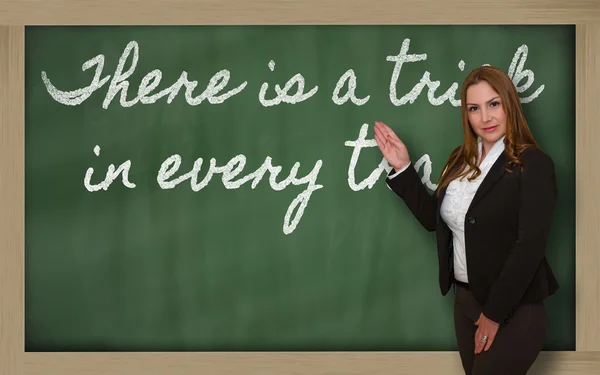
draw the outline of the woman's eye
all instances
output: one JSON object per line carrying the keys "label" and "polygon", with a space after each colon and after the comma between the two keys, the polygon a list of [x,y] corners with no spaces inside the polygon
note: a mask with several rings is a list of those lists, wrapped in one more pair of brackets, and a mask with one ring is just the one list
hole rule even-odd
{"label": "woman's eye", "polygon": [[489,104],[493,107],[494,107],[498,106],[500,103],[496,101],[493,101],[493,102]]}
{"label": "woman's eye", "polygon": [[470,107],[469,110],[471,112],[475,111],[477,108],[478,107]]}

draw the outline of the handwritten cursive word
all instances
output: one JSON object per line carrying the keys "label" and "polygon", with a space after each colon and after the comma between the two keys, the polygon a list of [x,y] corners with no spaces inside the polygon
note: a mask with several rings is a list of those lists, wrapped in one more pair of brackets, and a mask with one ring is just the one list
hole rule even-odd
{"label": "handwritten cursive word", "polygon": [[[198,105],[207,100],[212,104],[219,104],[242,91],[247,86],[247,80],[235,88],[219,96],[215,96],[229,83],[230,72],[224,69],[216,73],[211,79],[203,93],[195,97],[191,96],[198,83],[197,81],[189,81],[187,72],[183,71],[179,79],[170,86],[153,95],[148,96],[160,83],[162,76],[162,72],[156,69],[148,73],[142,80],[138,88],[137,96],[131,100],[127,100],[129,85],[128,79],[135,71],[139,58],[139,48],[137,41],[130,41],[126,47],[120,59],[101,108],[107,109],[116,95],[120,92],[120,103],[122,107],[131,107],[139,102],[143,104],[152,104],[168,94],[167,103],[171,103],[182,88],[186,86],[185,99],[189,105]],[[90,86],[72,91],[62,91],[56,88],[47,76],[45,70],[40,73],[48,92],[54,100],[62,104],[73,106],[81,104],[110,79],[110,75],[100,79],[104,65],[105,59],[104,55],[100,54],[84,63],[81,71],[85,71],[96,65],[95,73]],[[132,64],[127,71],[123,72],[125,63],[133,50]]]}
{"label": "handwritten cursive word", "polygon": [[[370,95],[368,95],[362,99],[358,99],[355,95],[355,92],[357,84],[357,79],[353,69],[349,69],[341,76],[336,85],[332,96],[332,100],[335,104],[340,105],[344,104],[350,99],[355,105],[360,106],[366,104],[370,98]],[[348,90],[345,95],[340,98],[339,95],[341,90],[343,86],[348,80]]]}
{"label": "handwritten cursive word", "polygon": [[[318,86],[316,86],[307,93],[304,93],[304,87],[305,83],[304,78],[300,73],[298,73],[289,79],[283,89],[277,83],[275,86],[275,91],[277,92],[277,96],[273,99],[265,99],[267,88],[268,90],[268,83],[263,83],[259,92],[259,102],[266,107],[277,105],[283,102],[291,104],[295,104],[306,100],[313,96],[318,90]],[[293,96],[288,95],[288,91],[295,85],[297,85],[297,91]],[[272,59],[268,65],[270,70],[274,72],[275,63]]]}
{"label": "handwritten cursive word", "polygon": [[[378,180],[383,172],[389,173],[392,168],[384,157],[376,168],[372,171],[370,175],[358,184],[356,183],[355,170],[360,154],[362,148],[373,147],[377,147],[377,142],[373,139],[366,140],[369,124],[363,124],[360,129],[358,138],[354,141],[345,141],[344,146],[354,147],[348,169],[348,183],[350,188],[354,191],[359,191],[368,187],[370,190]],[[418,171],[423,165],[424,174],[421,181],[431,190],[435,190],[438,186],[431,182],[432,163],[428,154],[424,154],[413,166]]]}
{"label": "handwritten cursive word", "polygon": [[[461,103],[461,99],[455,99],[456,92],[458,88],[458,83],[454,82],[447,90],[444,94],[436,98],[435,91],[440,87],[440,81],[433,81],[431,80],[429,71],[425,71],[420,81],[414,86],[412,90],[399,99],[397,97],[396,87],[402,68],[405,63],[424,61],[428,58],[426,53],[416,54],[408,54],[408,50],[410,45],[410,39],[407,38],[403,41],[399,55],[393,56],[387,56],[385,60],[395,63],[389,87],[389,97],[391,102],[396,106],[401,106],[407,103],[413,104],[426,86],[428,87],[427,97],[430,104],[438,106],[448,101],[457,108]],[[518,93],[524,92],[534,83],[534,73],[530,70],[523,70],[524,65],[527,58],[528,48],[526,45],[522,45],[515,53],[509,68],[508,74],[517,88]],[[523,103],[529,103],[539,96],[544,89],[544,85],[541,85],[532,95],[519,99]],[[465,64],[462,59],[458,65],[460,70],[464,71]],[[525,85],[519,86],[520,81],[527,76],[528,79]],[[516,65],[521,57],[519,65]]]}
{"label": "handwritten cursive word", "polygon": [[[107,190],[114,180],[121,174],[122,176],[122,182],[124,186],[132,189],[136,187],[135,183],[130,183],[128,174],[131,167],[131,161],[129,160],[123,163],[115,170],[115,165],[111,163],[106,173],[105,179],[100,184],[92,184],[91,179],[95,169],[91,167],[87,169],[84,179],[84,185],[88,191],[93,192],[101,190]],[[97,144],[94,148],[94,153],[99,156],[101,149]]]}
{"label": "handwritten cursive word", "polygon": [[[202,181],[198,182],[198,174],[202,167],[203,159],[199,158],[195,161],[192,170],[172,180],[168,180],[176,173],[181,164],[181,156],[175,153],[163,162],[158,173],[157,181],[161,189],[171,189],[189,178],[192,191],[197,192],[204,188],[210,181],[215,173],[221,173],[223,185],[228,189],[236,189],[248,181],[253,180],[250,188],[254,189],[268,170],[270,174],[269,180],[272,190],[279,191],[284,189],[290,184],[297,185],[308,184],[308,187],[291,202],[284,217],[283,231],[286,236],[295,230],[314,191],[324,187],[315,183],[323,160],[318,160],[310,173],[301,179],[295,178],[301,163],[296,162],[291,169],[289,176],[281,182],[275,182],[282,169],[282,166],[273,166],[271,157],[267,156],[262,166],[255,171],[235,181],[231,181],[242,171],[246,163],[246,157],[242,154],[235,156],[225,165],[221,167],[216,166],[216,160],[211,157],[209,169]],[[296,207],[298,207],[295,218],[289,222]]]}

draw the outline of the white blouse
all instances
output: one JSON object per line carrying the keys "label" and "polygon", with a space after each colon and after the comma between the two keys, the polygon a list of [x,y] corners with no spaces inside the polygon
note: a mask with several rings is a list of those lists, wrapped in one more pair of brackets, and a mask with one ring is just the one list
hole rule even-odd
{"label": "white blouse", "polygon": [[[460,281],[468,283],[465,246],[464,229],[465,218],[467,210],[479,186],[497,159],[505,149],[503,136],[496,142],[479,167],[482,173],[475,179],[469,182],[464,176],[461,180],[454,179],[449,184],[440,209],[440,215],[453,233],[453,239],[454,253],[453,258],[455,278]],[[481,157],[482,147],[481,137],[478,137],[478,146],[479,158]],[[402,173],[409,166],[407,166],[389,177],[391,179]]]}
{"label": "white blouse", "polygon": [[[450,182],[446,191],[440,210],[441,217],[451,230],[453,234],[454,256],[454,272],[456,280],[468,283],[465,245],[464,226],[466,213],[477,190],[494,163],[504,150],[504,135],[494,145],[488,153],[480,166],[481,173],[475,180],[469,181],[465,176],[460,180],[456,179]],[[481,138],[478,143],[479,158],[481,158],[482,146]]]}

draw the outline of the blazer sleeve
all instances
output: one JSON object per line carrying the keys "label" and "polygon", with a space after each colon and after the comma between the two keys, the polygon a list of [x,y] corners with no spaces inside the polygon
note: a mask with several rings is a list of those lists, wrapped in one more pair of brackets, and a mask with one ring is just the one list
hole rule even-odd
{"label": "blazer sleeve", "polygon": [[[430,231],[435,231],[436,227],[437,201],[437,196],[429,193],[423,183],[421,182],[417,172],[412,163],[408,168],[393,178],[386,178],[386,182],[390,189],[403,199],[406,205],[423,227]],[[388,175],[388,177],[396,173],[393,168]]]}
{"label": "blazer sleeve", "polygon": [[492,286],[482,312],[488,318],[498,323],[503,321],[518,303],[526,291],[535,274],[536,270],[544,257],[553,214],[558,194],[556,184],[554,164],[551,158],[538,149],[528,149],[522,153],[522,160],[524,164],[524,169],[520,177],[520,186],[518,228],[518,234],[517,239],[503,268],[499,277]]}

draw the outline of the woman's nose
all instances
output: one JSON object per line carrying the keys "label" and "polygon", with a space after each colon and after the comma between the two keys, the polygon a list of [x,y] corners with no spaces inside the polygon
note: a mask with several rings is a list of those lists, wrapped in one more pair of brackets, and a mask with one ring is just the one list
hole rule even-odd
{"label": "woman's nose", "polygon": [[486,111],[488,110],[482,110],[481,113],[482,118],[481,118],[484,123],[488,122],[491,118],[490,114]]}

